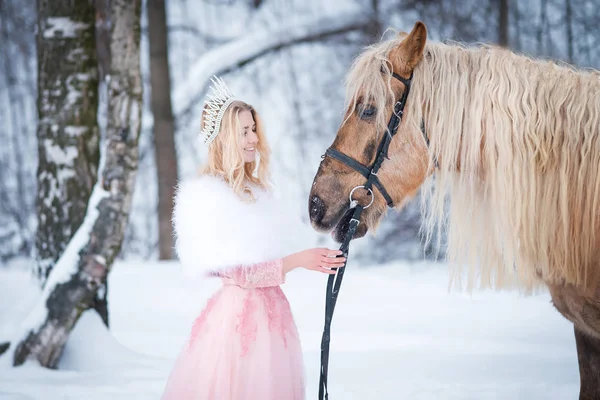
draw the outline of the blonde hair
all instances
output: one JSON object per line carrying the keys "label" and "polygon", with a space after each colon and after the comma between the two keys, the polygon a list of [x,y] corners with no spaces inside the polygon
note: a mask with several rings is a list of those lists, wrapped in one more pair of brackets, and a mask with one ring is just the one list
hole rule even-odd
{"label": "blonde hair", "polygon": [[[243,201],[255,201],[255,197],[249,184],[265,190],[270,189],[269,163],[271,151],[266,139],[262,123],[255,109],[250,104],[237,100],[230,104],[224,114],[218,134],[208,148],[208,159],[206,163],[200,170],[200,175],[209,175],[222,178]],[[241,143],[243,139],[242,130],[239,119],[239,114],[243,111],[250,111],[255,122],[258,141],[256,148],[259,160],[248,163],[244,161]]]}
{"label": "blonde hair", "polygon": [[[439,160],[439,168],[423,190],[422,205],[427,214],[422,228],[429,236],[448,224],[448,259],[454,262],[455,272],[452,278],[460,287],[465,264],[468,291],[475,286],[502,288],[517,287],[529,292],[543,283],[568,284],[583,287],[596,287],[600,272],[593,263],[598,261],[600,242],[600,76],[597,71],[581,71],[573,67],[535,59],[492,46],[468,46],[427,42],[422,60],[416,67],[400,132],[419,132],[422,120],[430,137],[429,158]],[[362,91],[379,106],[388,105],[393,96],[388,78],[383,78],[379,68],[389,69],[388,52],[400,44],[403,38],[397,37],[367,49],[356,61],[349,75],[347,107],[354,108],[357,92]],[[385,129],[385,120],[379,119],[378,126]],[[446,220],[447,199],[450,213]]]}

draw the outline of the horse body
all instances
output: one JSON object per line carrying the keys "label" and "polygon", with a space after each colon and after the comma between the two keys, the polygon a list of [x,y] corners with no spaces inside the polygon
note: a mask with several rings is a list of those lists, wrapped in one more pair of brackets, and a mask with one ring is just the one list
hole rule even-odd
{"label": "horse body", "polygon": [[[392,71],[404,77],[414,76],[403,119],[378,176],[395,203],[402,204],[420,189],[425,210],[424,231],[428,236],[446,226],[448,233],[449,259],[454,267],[452,282],[461,286],[466,276],[466,287],[517,288],[529,292],[539,287],[548,287],[557,310],[574,323],[581,375],[581,398],[600,398],[600,173],[600,74],[515,54],[505,49],[488,46],[471,47],[427,42],[425,25],[418,22],[412,32],[367,48],[356,60],[348,76],[346,116],[331,147],[367,164],[375,157],[375,144],[383,134],[394,103],[406,89],[401,82],[391,79]],[[324,158],[316,175],[310,195],[310,217],[315,230],[330,230],[343,225],[349,190],[361,184],[362,176],[332,158]],[[359,237],[374,229],[386,212],[386,203],[375,190],[373,206],[364,211],[364,220],[355,237]],[[369,202],[370,193],[358,191],[355,197],[361,204]],[[421,131],[423,125],[430,143],[426,143]]]}

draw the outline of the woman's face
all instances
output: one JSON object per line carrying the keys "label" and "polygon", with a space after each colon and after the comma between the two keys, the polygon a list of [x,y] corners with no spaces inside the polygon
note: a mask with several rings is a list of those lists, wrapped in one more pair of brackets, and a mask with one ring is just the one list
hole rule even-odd
{"label": "woman's face", "polygon": [[242,149],[244,161],[248,163],[255,161],[256,153],[256,146],[258,142],[258,137],[256,131],[256,124],[253,117],[251,112],[247,110],[244,110],[239,112],[239,121],[242,132]]}

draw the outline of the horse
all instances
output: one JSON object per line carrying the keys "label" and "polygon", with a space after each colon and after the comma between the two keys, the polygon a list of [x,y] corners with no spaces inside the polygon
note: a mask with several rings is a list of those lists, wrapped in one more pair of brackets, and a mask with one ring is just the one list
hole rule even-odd
{"label": "horse", "polygon": [[[410,33],[402,32],[365,47],[355,59],[345,79],[346,96],[343,119],[328,152],[322,157],[308,197],[308,211],[312,227],[319,232],[330,232],[336,241],[341,242],[356,204],[365,208],[353,240],[375,231],[389,208],[399,210],[419,193],[423,215],[421,228],[427,243],[443,231],[447,236],[447,261],[451,267],[450,284],[472,291],[477,288],[519,291],[526,294],[547,289],[557,311],[573,323],[580,373],[580,399],[600,399],[600,144],[600,75],[598,71],[522,54],[494,45],[428,41],[426,24],[418,20]],[[376,174],[377,184],[372,188],[364,188],[365,176],[355,165],[373,163],[384,135],[391,136],[385,159]],[[387,125],[395,106],[405,92],[402,114],[395,136]],[[355,161],[350,164],[330,151]]]}

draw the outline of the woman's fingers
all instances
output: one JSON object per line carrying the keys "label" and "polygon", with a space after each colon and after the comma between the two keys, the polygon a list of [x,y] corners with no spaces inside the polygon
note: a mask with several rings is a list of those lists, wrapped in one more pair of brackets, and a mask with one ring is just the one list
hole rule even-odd
{"label": "woman's fingers", "polygon": [[320,265],[315,265],[309,269],[328,274],[334,274],[337,272],[338,268],[342,266],[343,265],[336,266],[324,264]]}
{"label": "woman's fingers", "polygon": [[331,275],[336,273],[337,272],[337,268],[333,269],[320,266],[318,266],[316,270],[317,270],[324,273],[329,274]]}
{"label": "woman's fingers", "polygon": [[320,248],[319,251],[320,254],[327,257],[335,257],[342,254],[344,253],[340,250],[334,250],[326,248]]}
{"label": "woman's fingers", "polygon": [[339,266],[343,265],[346,261],[346,258],[342,257],[336,258],[331,258],[326,257],[322,258],[321,262],[330,265],[334,265]]}
{"label": "woman's fingers", "polygon": [[325,248],[316,248],[318,249],[313,249],[313,253],[316,257],[311,261],[315,264],[310,265],[311,262],[306,263],[308,264],[306,268],[320,272],[328,274],[336,274],[338,269],[344,266],[346,261],[346,257],[340,257],[344,253],[340,250],[333,250]]}

